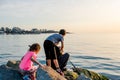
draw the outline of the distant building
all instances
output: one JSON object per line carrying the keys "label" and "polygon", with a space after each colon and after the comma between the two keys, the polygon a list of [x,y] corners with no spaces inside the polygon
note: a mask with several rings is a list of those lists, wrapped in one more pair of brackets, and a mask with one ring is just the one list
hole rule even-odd
{"label": "distant building", "polygon": [[4,31],[0,31],[0,34],[4,34]]}
{"label": "distant building", "polygon": [[21,34],[22,30],[18,27],[13,27],[11,32],[14,34]]}
{"label": "distant building", "polygon": [[35,28],[31,30],[31,33],[36,34],[40,34],[41,33],[40,30],[39,30],[36,28]]}

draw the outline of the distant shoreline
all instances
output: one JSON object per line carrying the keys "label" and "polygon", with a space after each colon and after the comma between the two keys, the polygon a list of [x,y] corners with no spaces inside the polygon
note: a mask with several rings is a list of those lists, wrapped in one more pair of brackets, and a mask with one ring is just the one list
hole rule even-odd
{"label": "distant shoreline", "polygon": [[[51,30],[44,29],[40,29],[34,28],[30,30],[25,30],[18,27],[13,27],[12,29],[7,27],[6,28],[2,27],[0,29],[0,34],[7,34],[5,35],[14,34],[12,35],[17,34],[23,35],[26,34],[24,35],[29,34],[37,34],[50,33],[59,33],[59,31]],[[66,32],[69,33],[71,32]]]}

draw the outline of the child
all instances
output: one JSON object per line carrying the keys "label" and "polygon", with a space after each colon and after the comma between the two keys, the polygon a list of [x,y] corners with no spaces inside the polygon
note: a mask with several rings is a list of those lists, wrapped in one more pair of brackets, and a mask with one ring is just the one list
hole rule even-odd
{"label": "child", "polygon": [[23,74],[24,75],[30,75],[31,80],[36,80],[35,75],[36,71],[38,67],[36,66],[33,66],[33,62],[34,62],[39,65],[39,67],[43,67],[42,64],[41,64],[38,62],[36,60],[37,55],[40,50],[40,45],[38,43],[34,43],[36,44],[31,44],[33,45],[29,46],[30,47],[28,51],[23,57],[21,60],[20,65],[19,63],[19,67],[21,71]]}

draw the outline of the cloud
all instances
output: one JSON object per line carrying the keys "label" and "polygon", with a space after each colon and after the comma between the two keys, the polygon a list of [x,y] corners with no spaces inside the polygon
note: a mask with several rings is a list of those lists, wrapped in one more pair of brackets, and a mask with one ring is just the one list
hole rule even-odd
{"label": "cloud", "polygon": [[[75,1],[70,0],[72,1],[66,0],[59,1],[53,0],[1,0],[0,11],[1,11],[0,14],[3,15],[8,15],[21,17],[19,16],[23,17],[21,16],[31,16],[31,17],[35,15],[39,17],[40,16],[46,15],[50,15],[53,16],[53,15],[57,17],[60,16],[64,16],[64,14],[68,14],[67,15],[74,13],[70,10],[74,10],[73,8],[75,3],[71,3]],[[69,13],[70,12],[72,13]]]}
{"label": "cloud", "polygon": [[29,9],[31,4],[29,3],[24,2],[20,1],[18,1],[12,0],[10,3],[10,0],[6,2],[1,2],[3,3],[0,8],[1,12],[0,13],[2,15],[12,16],[19,17],[30,15],[31,11],[30,9]]}

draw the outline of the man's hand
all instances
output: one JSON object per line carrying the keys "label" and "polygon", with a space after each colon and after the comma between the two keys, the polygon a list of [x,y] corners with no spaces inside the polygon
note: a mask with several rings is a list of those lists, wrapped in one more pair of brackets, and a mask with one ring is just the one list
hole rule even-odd
{"label": "man's hand", "polygon": [[62,55],[64,51],[63,50],[62,48],[60,51],[60,52]]}
{"label": "man's hand", "polygon": [[61,55],[64,53],[63,47],[62,49],[59,45],[58,49],[59,48]]}
{"label": "man's hand", "polygon": [[64,73],[60,70],[62,69],[58,68],[56,70],[60,75],[64,76]]}

